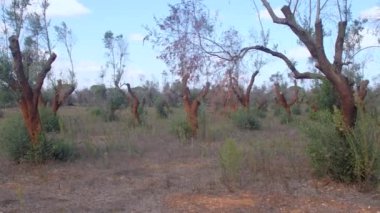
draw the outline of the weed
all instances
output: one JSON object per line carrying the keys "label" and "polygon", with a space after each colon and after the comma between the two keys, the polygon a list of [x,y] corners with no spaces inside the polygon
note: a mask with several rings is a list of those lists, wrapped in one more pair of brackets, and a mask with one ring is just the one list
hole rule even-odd
{"label": "weed", "polygon": [[232,119],[234,123],[237,127],[241,129],[256,130],[260,129],[260,123],[258,119],[257,120],[258,115],[252,111],[248,111],[243,109],[240,109],[232,114]]}
{"label": "weed", "polygon": [[51,109],[46,107],[40,107],[39,110],[42,127],[43,131],[46,132],[59,132],[60,130],[59,119],[57,115],[55,115]]}
{"label": "weed", "polygon": [[222,146],[219,151],[219,161],[222,171],[222,179],[227,183],[231,182],[235,182],[239,180],[242,163],[243,158],[243,154],[242,152],[235,141],[231,139],[227,139]]}
{"label": "weed", "polygon": [[0,145],[2,152],[7,153],[8,157],[16,161],[20,161],[31,147],[29,136],[26,128],[23,122],[21,115],[11,115],[3,121],[0,130]]}
{"label": "weed", "polygon": [[172,121],[171,126],[171,130],[172,134],[176,135],[178,139],[182,142],[184,142],[191,138],[192,136],[192,131],[191,127],[188,123],[186,119],[180,119]]}
{"label": "weed", "polygon": [[362,113],[358,113],[358,118],[355,127],[351,130],[342,129],[342,117],[340,111],[335,110],[334,115],[327,111],[322,111],[317,113],[316,120],[309,121],[307,125],[303,125],[303,130],[310,139],[308,151],[313,167],[317,175],[322,176],[327,175],[338,181],[347,182],[368,183],[372,180],[376,180],[379,171],[379,167],[380,135],[380,131],[376,127],[376,121],[369,116]]}

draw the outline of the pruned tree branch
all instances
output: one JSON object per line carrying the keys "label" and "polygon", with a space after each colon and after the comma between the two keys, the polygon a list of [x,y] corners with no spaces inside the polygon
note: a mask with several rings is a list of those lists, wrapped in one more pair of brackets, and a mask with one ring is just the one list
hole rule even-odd
{"label": "pruned tree branch", "polygon": [[291,60],[286,56],[284,54],[277,51],[272,50],[266,47],[259,45],[255,45],[257,46],[252,46],[244,48],[240,51],[240,55],[242,56],[246,54],[248,51],[253,50],[259,50],[261,51],[272,55],[283,60],[291,71],[296,79],[324,79],[326,78],[322,75],[317,73],[307,72],[302,72],[304,73],[299,72]]}
{"label": "pruned tree branch", "polygon": [[41,90],[44,80],[47,74],[51,69],[52,68],[52,64],[55,60],[57,56],[55,53],[52,53],[48,59],[45,63],[41,71],[40,73],[39,71],[37,78],[35,88],[34,90],[37,92]]}

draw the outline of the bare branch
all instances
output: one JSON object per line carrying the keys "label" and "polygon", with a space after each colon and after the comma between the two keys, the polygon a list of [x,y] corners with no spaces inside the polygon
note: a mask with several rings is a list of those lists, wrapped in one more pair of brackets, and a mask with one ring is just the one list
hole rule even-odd
{"label": "bare branch", "polygon": [[347,22],[345,21],[341,21],[343,22],[339,22],[338,27],[338,32],[335,43],[335,48],[334,63],[336,70],[340,72],[342,69],[343,64],[342,62],[343,60],[344,42],[346,35]]}
{"label": "bare branch", "polygon": [[279,18],[275,13],[271,6],[267,0],[261,0],[264,6],[267,10],[273,21],[274,22],[280,24],[287,24],[287,20],[283,18]]}
{"label": "bare branch", "polygon": [[249,96],[250,93],[252,89],[254,81],[255,81],[255,77],[259,74],[259,70],[258,70],[254,72],[251,77],[250,81],[246,90],[246,94],[244,95]]}
{"label": "bare branch", "polygon": [[245,55],[248,51],[253,50],[259,50],[272,55],[283,60],[291,71],[296,79],[325,79],[325,77],[323,75],[315,73],[309,72],[305,72],[301,73],[298,71],[293,63],[288,57],[281,53],[276,51],[274,51],[266,47],[258,45],[254,46],[248,47],[242,49],[240,53],[240,55]]}
{"label": "bare branch", "polygon": [[211,84],[209,83],[211,82],[207,82],[205,86],[204,86],[202,90],[197,96],[195,100],[195,101],[200,102],[201,100],[202,99],[206,96],[209,90]]}
{"label": "bare branch", "polygon": [[45,63],[42,69],[38,74],[36,81],[36,85],[35,86],[34,91],[39,94],[41,90],[44,80],[48,72],[51,70],[52,64],[55,60],[57,56],[55,53],[52,53],[48,59]]}

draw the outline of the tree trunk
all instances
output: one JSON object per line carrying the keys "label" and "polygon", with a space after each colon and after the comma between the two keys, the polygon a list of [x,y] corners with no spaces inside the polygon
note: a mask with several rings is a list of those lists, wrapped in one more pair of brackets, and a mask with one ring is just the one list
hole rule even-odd
{"label": "tree trunk", "polygon": [[345,125],[347,128],[351,128],[355,126],[356,117],[357,113],[357,109],[355,105],[355,101],[354,96],[353,89],[346,78],[342,76],[339,81],[331,81],[338,94],[340,98],[340,102],[341,104],[340,109],[343,117],[343,121]]}
{"label": "tree trunk", "polygon": [[357,87],[355,96],[357,105],[360,109],[361,110],[364,112],[366,111],[365,106],[365,102],[364,100],[367,94],[369,81],[367,80],[363,80],[365,81],[361,81],[359,85]]}
{"label": "tree trunk", "polygon": [[189,75],[185,75],[182,79],[183,93],[183,102],[185,111],[187,115],[187,120],[190,125],[192,132],[192,136],[195,137],[197,136],[198,124],[198,110],[201,103],[201,99],[205,97],[207,94],[209,90],[210,84],[211,83],[207,82],[206,85],[193,101],[192,99],[191,101],[190,95],[190,91],[187,85],[188,79],[189,79]]}
{"label": "tree trunk", "polygon": [[139,112],[139,105],[140,103],[138,98],[132,90],[130,86],[130,84],[126,83],[128,91],[132,97],[133,101],[132,108],[132,114],[137,125],[140,125],[141,123]]}
{"label": "tree trunk", "polygon": [[56,115],[58,110],[72,93],[74,92],[76,86],[67,84],[65,85],[62,84],[62,80],[58,80],[57,82],[57,86],[54,89],[54,97],[52,101],[52,110],[55,115]]}
{"label": "tree trunk", "polygon": [[250,95],[253,85],[255,78],[258,74],[259,72],[258,70],[253,73],[251,77],[250,81],[246,89],[245,93],[239,89],[238,83],[236,79],[235,78],[235,82],[233,82],[232,71],[231,69],[229,72],[228,70],[230,80],[230,84],[234,93],[244,109],[246,109],[248,112],[250,105]]}
{"label": "tree trunk", "polygon": [[294,93],[292,98],[290,102],[287,101],[284,94],[281,90],[279,85],[280,84],[276,82],[274,85],[274,91],[276,95],[277,98],[276,99],[278,104],[282,106],[285,110],[289,118],[290,116],[291,118],[291,106],[293,106],[298,100],[298,94],[299,92],[298,87],[296,81],[294,81]]}
{"label": "tree trunk", "polygon": [[19,102],[19,106],[22,113],[23,119],[29,135],[32,144],[35,145],[39,144],[39,137],[42,131],[40,118],[38,108],[39,101],[41,94],[41,89],[45,78],[47,74],[51,69],[51,66],[57,57],[55,53],[52,53],[38,74],[35,85],[32,88],[24,71],[22,55],[19,44],[18,37],[16,36],[11,36],[9,39],[9,47],[11,51],[13,60],[13,72],[16,78],[10,76],[10,86],[14,91],[19,92],[21,96]]}
{"label": "tree trunk", "polygon": [[39,137],[41,133],[42,130],[41,123],[38,110],[38,106],[33,106],[33,103],[23,97],[22,97],[19,103],[20,110],[21,110],[26,129],[27,129],[30,139],[32,144],[35,145],[39,144]]}

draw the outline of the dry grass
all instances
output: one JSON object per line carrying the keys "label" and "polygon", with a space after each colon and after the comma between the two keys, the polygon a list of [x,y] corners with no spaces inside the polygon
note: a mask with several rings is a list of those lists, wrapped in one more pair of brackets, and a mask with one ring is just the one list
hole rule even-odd
{"label": "dry grass", "polygon": [[[85,108],[77,107],[66,107],[59,112],[64,128],[61,136],[73,141],[80,154],[80,158],[68,163],[50,162],[43,165],[33,166],[25,164],[18,165],[1,157],[0,169],[0,212],[21,212],[27,210],[31,212],[189,212],[298,212],[309,211],[313,212],[380,211],[380,197],[376,194],[360,194],[352,187],[336,184],[327,180],[315,180],[311,175],[310,168],[305,151],[306,140],[295,127],[280,124],[279,120],[269,115],[263,121],[261,131],[242,131],[235,127],[229,119],[215,113],[207,113],[203,136],[188,143],[180,143],[176,137],[170,133],[171,124],[183,111],[179,109],[167,119],[158,119],[153,110],[149,108],[146,124],[140,127],[133,127],[128,124],[129,111],[116,112],[121,120],[114,122],[104,122],[101,118],[95,117]],[[221,180],[221,172],[218,160],[219,148],[228,137],[235,140],[243,152],[244,158],[239,183],[232,186],[226,186]],[[5,116],[16,111],[5,110]]]}

